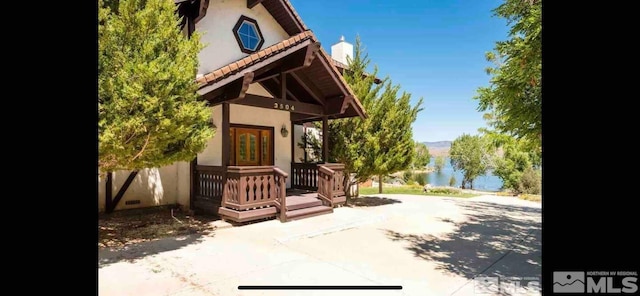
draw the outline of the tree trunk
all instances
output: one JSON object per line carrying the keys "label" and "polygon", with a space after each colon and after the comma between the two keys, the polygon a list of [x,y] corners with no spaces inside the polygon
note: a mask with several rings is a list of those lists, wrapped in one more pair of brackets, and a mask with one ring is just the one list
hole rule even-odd
{"label": "tree trunk", "polygon": [[379,175],[378,178],[379,176],[379,194],[383,193],[382,185],[383,179],[383,175]]}
{"label": "tree trunk", "polygon": [[346,197],[345,205],[348,205],[351,198],[352,198],[351,194],[351,190],[350,173],[345,169],[343,172],[345,176],[343,183],[345,189],[345,193]]}

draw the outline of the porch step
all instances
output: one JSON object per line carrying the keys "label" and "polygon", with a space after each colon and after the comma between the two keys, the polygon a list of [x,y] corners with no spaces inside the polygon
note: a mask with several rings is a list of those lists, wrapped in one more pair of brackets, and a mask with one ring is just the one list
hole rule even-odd
{"label": "porch step", "polygon": [[334,208],[326,206],[321,206],[317,206],[300,209],[285,212],[286,214],[287,220],[296,220],[315,216],[325,214],[332,213]]}
{"label": "porch step", "polygon": [[309,208],[322,205],[322,202],[316,198],[317,192],[313,194],[306,194],[298,196],[290,196],[286,197],[286,203],[287,211],[291,211],[305,208]]}

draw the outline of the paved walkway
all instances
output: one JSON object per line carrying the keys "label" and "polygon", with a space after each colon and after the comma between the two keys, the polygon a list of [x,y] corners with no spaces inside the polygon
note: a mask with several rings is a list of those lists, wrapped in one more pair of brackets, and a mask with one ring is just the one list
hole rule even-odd
{"label": "paved walkway", "polygon": [[[490,276],[511,277],[541,277],[541,204],[509,197],[483,196],[467,199],[383,194],[365,199],[367,203],[375,206],[352,208],[346,207],[335,209],[334,213],[286,223],[274,220],[238,227],[216,230],[212,235],[178,237],[140,244],[119,252],[101,250],[99,254],[99,295],[474,295],[474,277]],[[236,289],[240,285],[403,285],[403,290],[388,291],[249,291]],[[531,294],[540,294],[534,289],[525,291]]]}

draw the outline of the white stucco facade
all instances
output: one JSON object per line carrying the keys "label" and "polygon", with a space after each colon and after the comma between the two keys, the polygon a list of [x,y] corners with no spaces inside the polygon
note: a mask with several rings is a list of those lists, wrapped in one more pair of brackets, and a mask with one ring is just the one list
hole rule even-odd
{"label": "white stucco facade", "polygon": [[205,74],[249,55],[241,51],[232,31],[234,26],[242,15],[256,20],[264,38],[264,43],[261,48],[262,49],[286,39],[290,37],[265,8],[261,3],[251,9],[247,8],[247,0],[211,0],[207,10],[206,16],[196,24],[196,30],[202,34],[201,40],[206,46],[199,54],[199,67],[198,74]]}
{"label": "white stucco facade", "polygon": [[[115,210],[131,209],[172,204],[178,204],[189,207],[189,163],[185,162],[177,162],[171,165],[158,168],[141,169],[129,187],[116,207]],[[113,174],[113,186],[112,193],[114,198],[122,186],[129,175],[131,171],[118,171]],[[98,176],[98,211],[102,213],[105,209],[105,202],[106,178]],[[126,201],[140,200],[140,203],[136,204],[127,205]]]}
{"label": "white stucco facade", "polygon": [[[239,124],[274,127],[274,165],[278,167],[289,174],[291,174],[291,137],[293,136],[290,119],[290,112],[284,111],[230,104],[230,124]],[[203,165],[222,166],[222,139],[220,127],[222,126],[222,106],[212,106],[213,121],[218,129],[214,137],[210,139],[204,151],[198,154],[198,164]],[[287,137],[282,136],[280,130],[284,124],[289,132]],[[287,187],[290,187],[290,178],[287,178]]]}
{"label": "white stucco facade", "polygon": [[[205,17],[196,24],[196,29],[202,36],[201,41],[207,46],[198,54],[199,62],[198,74],[205,74],[249,55],[242,52],[232,31],[240,16],[244,16],[255,19],[265,40],[260,50],[290,37],[260,3],[249,10],[246,0],[211,0]],[[188,162],[177,162],[169,166],[145,169],[140,171],[114,210],[139,208],[172,204],[178,204],[189,207],[190,174]],[[289,112],[231,104],[230,109],[230,123],[274,127],[274,164],[287,173],[291,174],[291,139],[293,135]],[[221,132],[222,106],[211,107],[213,121],[218,129],[214,137],[209,140],[206,149],[198,155],[198,164],[221,166]],[[114,197],[129,175],[130,171],[119,171],[114,173],[112,193]],[[105,209],[105,178],[98,177],[98,210],[102,213]],[[252,84],[247,93],[268,97],[274,97],[258,84]],[[290,135],[283,137],[280,131],[284,124]],[[127,205],[126,201],[140,200],[138,204]],[[288,177],[287,188],[292,183]]]}

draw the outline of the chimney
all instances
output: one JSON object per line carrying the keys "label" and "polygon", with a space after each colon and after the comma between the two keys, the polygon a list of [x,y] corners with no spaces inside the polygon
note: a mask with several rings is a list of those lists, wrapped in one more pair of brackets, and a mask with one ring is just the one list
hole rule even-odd
{"label": "chimney", "polygon": [[345,41],[345,37],[341,36],[339,42],[331,46],[331,57],[335,60],[344,64],[347,65],[347,56],[351,58],[352,60],[353,56],[353,45]]}

